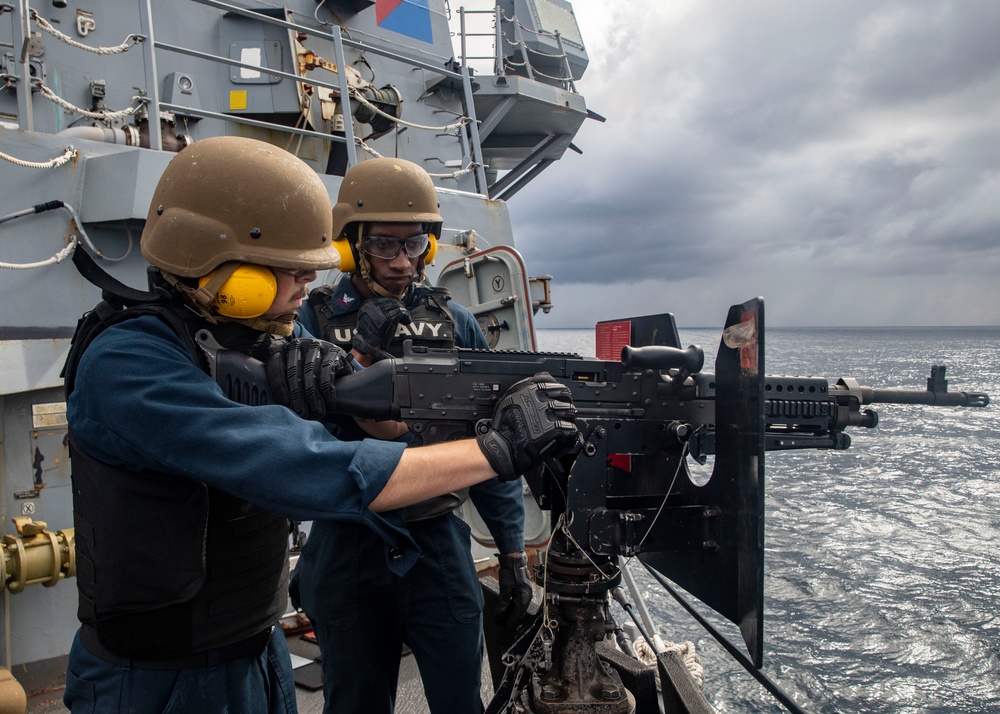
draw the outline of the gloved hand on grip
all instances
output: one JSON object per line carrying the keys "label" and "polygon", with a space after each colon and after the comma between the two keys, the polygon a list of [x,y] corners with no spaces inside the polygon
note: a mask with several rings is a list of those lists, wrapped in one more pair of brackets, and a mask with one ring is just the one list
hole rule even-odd
{"label": "gloved hand on grip", "polygon": [[412,321],[408,312],[399,300],[388,297],[377,297],[365,301],[359,310],[357,324],[351,345],[357,352],[371,356],[375,362],[392,357],[385,349],[394,337],[399,324],[409,325]]}
{"label": "gloved hand on grip", "polygon": [[548,373],[542,372],[520,381],[511,386],[497,404],[492,421],[482,419],[476,426],[478,444],[501,481],[515,480],[546,458],[565,455],[582,444],[582,438],[575,423],[576,413],[569,388],[557,382]]}
{"label": "gloved hand on grip", "polygon": [[508,626],[514,626],[525,616],[533,595],[531,580],[527,567],[527,557],[525,553],[514,555],[498,554],[499,572],[499,597],[495,613],[497,621],[505,621]]}
{"label": "gloved hand on grip", "polygon": [[353,367],[349,356],[339,346],[321,340],[306,338],[297,338],[287,341],[275,340],[270,343],[266,365],[266,373],[274,401],[290,408],[304,419],[318,420],[333,412],[337,404],[335,382],[337,378],[353,372]]}

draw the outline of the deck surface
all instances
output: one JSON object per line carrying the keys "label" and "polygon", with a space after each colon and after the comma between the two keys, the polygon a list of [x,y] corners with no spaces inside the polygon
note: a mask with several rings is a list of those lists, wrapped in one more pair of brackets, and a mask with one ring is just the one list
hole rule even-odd
{"label": "deck surface", "polygon": [[[424,697],[419,674],[414,658],[409,654],[404,654],[401,660],[396,710],[397,714],[430,714]],[[31,698],[28,703],[27,714],[64,714],[68,711],[62,703],[62,690],[54,690]],[[297,686],[296,689],[299,714],[322,714],[324,704],[322,690],[313,691]],[[301,634],[292,634],[287,637],[289,649],[293,654],[309,659],[318,658],[319,650],[317,645],[302,639]],[[492,683],[490,679],[488,666],[484,660],[483,702],[488,703],[492,694]]]}
{"label": "deck surface", "polygon": [[[429,714],[429,709],[424,697],[418,669],[413,656],[407,653],[402,656],[400,666],[400,674],[397,695],[396,714]],[[296,686],[299,714],[323,714],[323,699],[322,690],[312,691]],[[303,640],[300,635],[290,635],[288,639],[289,650],[294,654],[311,660],[319,655],[319,647],[313,643]],[[488,665],[484,658],[482,694],[484,704],[488,704],[493,692]]]}

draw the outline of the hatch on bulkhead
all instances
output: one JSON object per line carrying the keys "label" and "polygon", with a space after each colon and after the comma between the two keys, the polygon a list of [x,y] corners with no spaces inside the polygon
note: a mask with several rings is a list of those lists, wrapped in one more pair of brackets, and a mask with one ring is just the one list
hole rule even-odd
{"label": "hatch on bulkhead", "polygon": [[449,263],[442,270],[437,280],[437,285],[449,289],[455,301],[469,308],[481,326],[491,349],[535,350],[531,285],[522,257],[515,249],[507,246],[497,246]]}

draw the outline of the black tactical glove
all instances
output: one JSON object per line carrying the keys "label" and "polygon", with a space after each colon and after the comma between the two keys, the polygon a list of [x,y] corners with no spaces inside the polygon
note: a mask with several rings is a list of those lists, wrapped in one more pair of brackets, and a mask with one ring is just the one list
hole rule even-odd
{"label": "black tactical glove", "polygon": [[553,458],[569,453],[583,441],[575,424],[576,413],[569,388],[555,381],[548,373],[542,372],[518,382],[511,386],[497,404],[492,422],[482,419],[476,426],[478,444],[501,481],[515,480],[549,456]]}
{"label": "black tactical glove", "polygon": [[354,372],[350,358],[340,347],[331,343],[311,338],[298,338],[287,341],[275,340],[271,342],[266,363],[266,372],[274,401],[290,408],[303,418],[317,420],[334,411],[337,402],[334,382],[337,378]]}
{"label": "black tactical glove", "polygon": [[360,353],[371,356],[375,362],[392,357],[384,348],[388,346],[394,337],[399,324],[409,325],[412,321],[408,312],[399,300],[388,297],[377,297],[365,301],[359,310],[357,325],[350,345]]}
{"label": "black tactical glove", "polygon": [[523,552],[515,556],[498,554],[499,568],[499,598],[495,613],[496,619],[505,621],[508,626],[514,626],[523,618],[527,611],[533,595],[531,580],[527,567],[527,556]]}

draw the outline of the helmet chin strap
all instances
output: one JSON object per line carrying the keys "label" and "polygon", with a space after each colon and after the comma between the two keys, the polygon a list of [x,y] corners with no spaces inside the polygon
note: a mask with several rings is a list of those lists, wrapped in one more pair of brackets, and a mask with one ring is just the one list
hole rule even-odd
{"label": "helmet chin strap", "polygon": [[230,276],[238,263],[233,263],[233,269],[220,269],[210,281],[200,288],[196,288],[186,283],[179,277],[163,270],[160,271],[164,278],[176,289],[187,304],[211,324],[232,323],[244,325],[258,331],[285,338],[293,333],[296,313],[282,314],[272,318],[262,317],[244,319],[227,317],[219,314],[214,307],[215,294]]}
{"label": "helmet chin strap", "polygon": [[221,319],[229,322],[233,322],[246,325],[253,329],[279,337],[287,337],[292,335],[296,318],[296,313],[289,313],[270,318],[259,317],[252,319],[235,319],[222,317]]}

